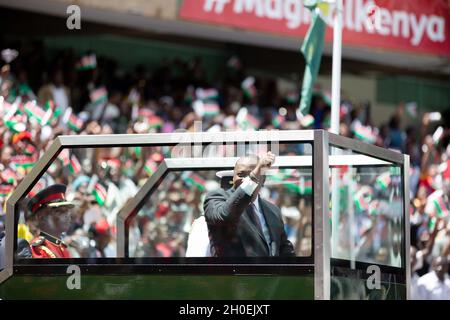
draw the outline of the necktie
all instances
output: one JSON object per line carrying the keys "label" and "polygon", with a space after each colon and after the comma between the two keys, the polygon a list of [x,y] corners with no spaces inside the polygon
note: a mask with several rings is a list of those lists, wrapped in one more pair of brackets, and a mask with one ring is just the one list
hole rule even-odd
{"label": "necktie", "polygon": [[258,229],[263,237],[267,246],[268,252],[270,256],[274,255],[271,246],[273,243],[270,239],[270,235],[264,232],[263,228],[262,227],[261,221],[258,216],[256,206],[252,204],[248,207],[248,211],[251,219]]}
{"label": "necktie", "polygon": [[252,221],[256,226],[261,233],[262,235],[263,233],[263,232],[262,228],[261,223],[258,216],[256,212],[256,208],[254,204],[252,203],[248,208],[248,212],[250,217]]}

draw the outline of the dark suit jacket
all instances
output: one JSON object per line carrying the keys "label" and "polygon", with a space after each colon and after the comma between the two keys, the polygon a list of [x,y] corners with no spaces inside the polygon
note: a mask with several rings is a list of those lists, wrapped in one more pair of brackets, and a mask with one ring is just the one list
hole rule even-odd
{"label": "dark suit jacket", "polygon": [[250,203],[251,197],[248,195],[240,188],[225,190],[221,189],[207,193],[204,203],[205,218],[208,226],[213,255],[221,257],[250,257],[273,256],[295,256],[292,243],[287,238],[281,216],[280,209],[271,203],[260,198],[259,203],[270,233],[272,243],[268,245],[263,235],[251,219],[246,210]]}

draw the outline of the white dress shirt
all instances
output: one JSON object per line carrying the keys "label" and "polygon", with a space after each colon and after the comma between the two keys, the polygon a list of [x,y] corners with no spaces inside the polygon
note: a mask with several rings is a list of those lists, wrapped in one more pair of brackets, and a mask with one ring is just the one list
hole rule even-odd
{"label": "white dress shirt", "polygon": [[410,289],[411,296],[411,300],[421,300],[420,293],[419,295],[418,281],[420,278],[416,272],[414,272],[411,278],[411,291]]}
{"label": "white dress shirt", "polygon": [[429,300],[450,300],[450,280],[447,274],[446,274],[443,282],[440,281],[434,271],[432,271],[420,277],[417,283],[419,295],[420,299]]}

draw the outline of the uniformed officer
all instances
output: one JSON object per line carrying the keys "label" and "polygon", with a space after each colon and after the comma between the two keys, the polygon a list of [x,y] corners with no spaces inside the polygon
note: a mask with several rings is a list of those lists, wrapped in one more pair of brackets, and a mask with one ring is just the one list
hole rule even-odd
{"label": "uniformed officer", "polygon": [[74,206],[72,202],[66,201],[65,196],[66,186],[61,184],[55,184],[42,190],[33,197],[28,203],[28,208],[31,215],[35,217],[40,232],[39,236],[32,240],[30,245],[33,258],[70,258],[70,254],[65,243],[60,238],[62,233],[67,231],[70,226],[71,218],[71,214],[70,209]]}

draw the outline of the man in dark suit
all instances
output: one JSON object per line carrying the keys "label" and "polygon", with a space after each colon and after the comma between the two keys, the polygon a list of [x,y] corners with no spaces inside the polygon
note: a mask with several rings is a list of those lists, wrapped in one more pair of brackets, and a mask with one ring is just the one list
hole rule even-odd
{"label": "man in dark suit", "polygon": [[267,201],[260,198],[258,194],[264,182],[264,174],[275,161],[275,155],[269,152],[261,158],[254,156],[248,156],[240,158],[235,165],[233,179],[233,188],[228,190],[220,189],[207,194],[204,203],[205,218],[208,226],[212,252],[213,256],[224,257],[252,257],[275,256],[295,256],[292,243],[288,240],[285,232],[280,210],[278,207]]}

